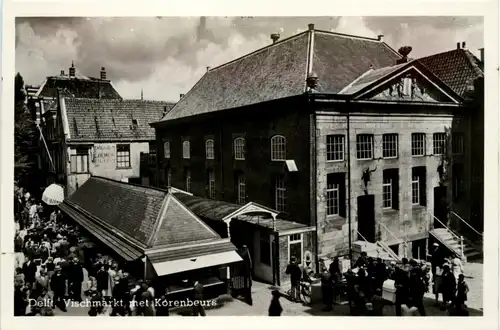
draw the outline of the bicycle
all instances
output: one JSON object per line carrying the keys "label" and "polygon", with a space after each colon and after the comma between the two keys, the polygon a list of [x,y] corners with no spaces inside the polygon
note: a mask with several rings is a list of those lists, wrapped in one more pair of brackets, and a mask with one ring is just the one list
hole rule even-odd
{"label": "bicycle", "polygon": [[[309,305],[311,302],[311,284],[310,282],[301,280],[299,286],[299,298],[304,305]],[[288,297],[291,297],[291,290],[290,288],[287,292]]]}

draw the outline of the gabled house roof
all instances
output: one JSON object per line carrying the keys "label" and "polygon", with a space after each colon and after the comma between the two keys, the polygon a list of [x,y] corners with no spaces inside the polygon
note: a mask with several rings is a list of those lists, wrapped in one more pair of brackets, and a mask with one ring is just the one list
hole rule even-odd
{"label": "gabled house roof", "polygon": [[439,78],[457,93],[463,97],[467,92],[468,86],[472,86],[475,80],[484,77],[484,73],[481,61],[476,57],[467,49],[460,48],[449,51],[428,56],[419,59],[419,61],[435,74]]}
{"label": "gabled house roof", "polygon": [[155,133],[153,128],[148,124],[160,119],[167,112],[171,109],[174,104],[169,102],[157,101],[135,100],[97,99],[69,98],[61,98],[61,113],[67,117],[67,122],[69,133],[69,139],[72,141],[101,141],[124,140],[142,140],[147,141],[155,139]]}
{"label": "gabled house roof", "polygon": [[[431,102],[443,104],[445,103],[457,105],[464,99],[416,59],[411,61],[402,63],[395,65],[374,70],[370,69],[352,82],[337,94],[342,95],[348,95],[353,99],[368,99],[384,101],[392,101]],[[403,84],[404,78],[410,78],[410,92],[407,96],[403,90]]]}
{"label": "gabled house roof", "polygon": [[353,36],[311,29],[258,50],[208,71],[180,101],[162,118],[161,122],[250,105],[268,101],[300,95],[306,91],[306,79],[309,72],[313,71],[318,77],[317,93],[336,93],[370,68],[379,68],[393,65],[401,56],[381,40],[376,39]]}
{"label": "gabled house roof", "polygon": [[222,241],[221,237],[186,207],[172,194],[165,190],[135,185],[99,177],[90,177],[81,187],[59,206],[61,210],[73,217],[77,222],[96,236],[104,238],[110,247],[129,260],[134,260],[147,252],[159,248],[174,247]]}
{"label": "gabled house roof", "polygon": [[52,76],[48,76],[42,84],[35,95],[38,97],[47,98],[54,98],[58,97],[58,89],[60,95],[68,97],[112,99],[123,99],[113,85],[110,80],[102,80],[98,78],[90,77],[76,73],[75,76],[64,75]]}

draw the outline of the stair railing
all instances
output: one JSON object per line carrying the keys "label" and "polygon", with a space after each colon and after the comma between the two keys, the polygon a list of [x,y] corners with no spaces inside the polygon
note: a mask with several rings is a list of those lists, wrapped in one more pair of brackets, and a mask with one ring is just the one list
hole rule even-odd
{"label": "stair railing", "polygon": [[473,227],[466,221],[456,213],[454,211],[450,211],[451,215],[452,214],[464,223],[478,235],[482,237],[483,237],[483,233],[481,233]]}
{"label": "stair railing", "polygon": [[[387,246],[387,249],[385,243],[381,241],[378,241],[379,245],[383,245],[382,247],[388,254],[393,255],[391,256],[397,260],[399,260],[400,259],[398,255]],[[397,237],[396,236],[389,228],[382,223],[381,222],[379,223],[397,242],[399,243],[404,240]]]}
{"label": "stair railing", "polygon": [[393,238],[399,243],[400,241],[404,241],[400,238],[396,237],[394,233],[391,231],[390,231],[388,227],[383,224],[384,223],[379,222],[379,223]]}
{"label": "stair railing", "polygon": [[369,243],[365,237],[357,230],[356,229],[357,234],[363,239],[365,243],[365,247],[367,247],[367,243]]}
{"label": "stair railing", "polygon": [[443,227],[445,229],[453,236],[459,241],[460,247],[460,253],[461,259],[465,259],[464,250],[464,240],[463,236],[459,236],[457,235],[448,227],[433,214],[431,214],[433,218],[439,222]]}

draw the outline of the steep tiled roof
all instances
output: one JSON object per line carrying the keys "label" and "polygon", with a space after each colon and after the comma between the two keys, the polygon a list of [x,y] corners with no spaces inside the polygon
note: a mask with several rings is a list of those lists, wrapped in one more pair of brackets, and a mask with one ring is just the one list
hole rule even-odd
{"label": "steep tiled roof", "polygon": [[101,141],[117,139],[146,140],[153,140],[155,137],[154,129],[148,124],[158,120],[163,116],[165,111],[169,111],[172,107],[173,103],[156,101],[134,100],[112,100],[96,99],[64,98],[64,104],[68,120],[71,140]]}
{"label": "steep tiled roof", "polygon": [[309,44],[313,43],[312,70],[318,75],[319,81],[317,91],[324,93],[337,93],[344,87],[369,69],[370,65],[377,68],[393,65],[400,56],[384,43],[375,39],[364,38],[323,31],[307,31],[268,46],[228,63],[210,70],[194,86],[172,109],[161,121],[171,120],[259,103],[304,94],[309,61]]}
{"label": "steep tiled roof", "polygon": [[98,177],[91,177],[75,192],[70,196],[68,200],[91,214],[107,224],[115,228],[145,245],[155,228],[155,224],[166,196],[167,192],[159,190],[128,184]]}
{"label": "steep tiled roof", "polygon": [[327,32],[316,31],[314,38],[314,55],[312,63],[312,69],[318,76],[318,86],[315,90],[320,93],[337,93],[354,80],[371,68],[376,69],[395,65],[400,56],[393,50],[384,43],[376,39],[349,36]]}
{"label": "steep tiled roof", "polygon": [[[209,199],[182,193],[174,193],[174,196],[199,217],[215,221],[220,221],[227,216],[242,208],[244,206],[226,202]],[[260,214],[245,214],[237,216],[238,220],[253,224],[259,226],[269,228],[274,228],[278,231],[282,231],[307,227],[308,226],[286,219],[278,218],[273,221],[272,217],[267,217]]]}
{"label": "steep tiled roof", "polygon": [[345,88],[338,93],[340,94],[353,94],[370,85],[376,81],[392,73],[408,63],[403,63],[396,65],[382,68],[374,70],[370,70],[364,73]]}
{"label": "steep tiled roof", "polygon": [[469,85],[473,85],[474,80],[480,77],[485,77],[481,66],[480,60],[476,57],[467,49],[455,49],[453,50],[421,58],[418,60],[423,64],[439,78],[450,87],[459,95],[464,96]]}
{"label": "steep tiled roof", "polygon": [[210,220],[219,221],[226,216],[234,212],[242,207],[241,205],[234,204],[222,201],[208,199],[196,196],[180,193],[174,193],[174,196],[178,199],[185,205],[193,212],[200,217],[205,218]]}
{"label": "steep tiled roof", "polygon": [[189,211],[174,197],[170,195],[167,201],[166,210],[161,220],[161,223],[158,231],[153,240],[152,245],[176,244],[197,241],[220,239],[220,236],[204,223],[195,215]]}
{"label": "steep tiled roof", "polygon": [[109,80],[102,80],[95,78],[78,75],[74,77],[64,76],[53,76],[47,77],[45,82],[41,86],[38,94],[41,97],[57,97],[57,90],[59,89],[61,94],[67,97],[92,98],[113,99],[123,99],[116,90]]}
{"label": "steep tiled roof", "polygon": [[140,245],[145,249],[161,245],[172,245],[193,244],[210,241],[217,241],[221,239],[216,233],[171,194],[164,190],[130,184],[98,177],[91,177],[72,195],[64,202],[73,208],[98,219],[101,223],[108,227],[108,234],[118,233]]}

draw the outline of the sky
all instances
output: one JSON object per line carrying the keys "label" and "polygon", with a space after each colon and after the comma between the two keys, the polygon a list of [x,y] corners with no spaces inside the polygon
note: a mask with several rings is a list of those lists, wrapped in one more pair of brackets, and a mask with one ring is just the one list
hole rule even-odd
{"label": "sky", "polygon": [[478,56],[478,48],[484,47],[483,17],[380,17],[370,16],[365,17],[156,17],[124,18],[44,17],[16,18],[16,38],[15,67],[27,84],[41,85],[46,76],[59,74],[62,69],[67,73],[73,60],[78,73],[99,78],[100,67],[106,67],[107,74],[120,94],[127,99],[139,99],[143,90],[144,99],[172,101],[177,101],[180,94],[185,94],[199,80],[209,67],[215,67],[272,43],[270,33],[279,33],[283,39],[305,30],[310,22],[318,29],[375,38],[382,33],[386,42],[395,49],[408,45],[413,48],[410,57],[417,58],[457,48],[455,43],[465,41],[468,49]]}

